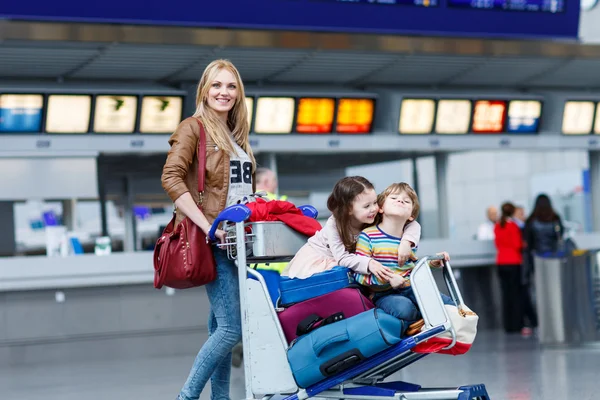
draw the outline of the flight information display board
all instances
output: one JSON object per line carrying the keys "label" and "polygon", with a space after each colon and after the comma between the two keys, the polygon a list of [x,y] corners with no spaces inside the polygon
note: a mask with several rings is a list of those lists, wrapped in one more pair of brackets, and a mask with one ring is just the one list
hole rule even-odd
{"label": "flight information display board", "polygon": [[434,7],[438,5],[438,0],[319,0],[322,1],[326,1],[344,3],[356,3],[380,5],[409,5],[429,7]]}
{"label": "flight information display board", "polygon": [[253,132],[261,134],[286,134],[291,133],[293,124],[295,108],[295,99],[288,97],[260,97],[257,102],[255,128]]}
{"label": "flight information display board", "polygon": [[522,101],[524,100],[513,100],[509,102],[507,124],[507,132],[512,133],[536,133],[538,132],[542,106],[540,101],[532,100]]}
{"label": "flight information display board", "polygon": [[598,103],[596,107],[596,117],[594,125],[594,133],[596,134],[600,134],[600,103]]}
{"label": "flight information display board", "polygon": [[182,98],[174,96],[145,96],[142,100],[142,104],[140,126],[140,133],[170,133],[174,132],[181,120],[183,103]]}
{"label": "flight information display board", "polygon": [[504,125],[506,117],[506,101],[494,100],[479,100],[475,102],[472,124],[472,132],[477,133],[500,133],[504,131]]}
{"label": "flight information display board", "polygon": [[594,121],[595,104],[591,101],[567,101],[565,105],[563,114],[562,133],[569,135],[583,135],[590,134]]}
{"label": "flight information display board", "polygon": [[48,100],[46,123],[46,132],[51,133],[87,133],[89,129],[91,106],[91,96],[87,95],[49,95]]}
{"label": "flight information display board", "polygon": [[93,131],[97,133],[134,133],[137,112],[137,96],[117,96],[101,95],[96,97],[95,105],[94,122]]}
{"label": "flight information display board", "polygon": [[83,2],[79,0],[45,0],[11,1],[0,1],[0,19],[134,24],[280,30],[382,34],[396,34],[475,37],[548,38],[565,38],[578,39],[580,0],[449,0],[450,4],[435,0],[228,0],[225,12],[221,1],[208,1],[170,0],[167,7],[164,2],[143,0],[105,0],[101,2]]}
{"label": "flight information display board", "polygon": [[399,126],[399,132],[402,134],[428,134],[432,131],[435,114],[435,101],[431,99],[404,99],[401,106]]}
{"label": "flight information display board", "polygon": [[248,123],[250,127],[252,123],[253,114],[254,102],[254,98],[252,97],[245,97],[245,101],[247,109],[248,117]]}
{"label": "flight information display board", "polygon": [[471,119],[472,104],[470,100],[458,99],[443,99],[438,101],[438,106],[436,120],[435,132],[442,134],[465,134],[468,132]]}
{"label": "flight information display board", "polygon": [[565,0],[448,0],[449,7],[459,7],[475,9],[493,9],[500,10],[523,11],[538,12],[561,13],[565,11]]}
{"label": "flight information display board", "polygon": [[33,133],[40,132],[41,130],[43,103],[43,96],[39,94],[2,94],[0,97],[0,132],[27,133]]}
{"label": "flight information display board", "polygon": [[296,131],[300,133],[322,134],[331,133],[333,124],[335,108],[335,100],[332,98],[300,98],[298,102],[298,108],[296,120]]}
{"label": "flight information display board", "polygon": [[343,98],[338,101],[336,133],[353,134],[359,134],[370,133],[374,116],[374,99]]}

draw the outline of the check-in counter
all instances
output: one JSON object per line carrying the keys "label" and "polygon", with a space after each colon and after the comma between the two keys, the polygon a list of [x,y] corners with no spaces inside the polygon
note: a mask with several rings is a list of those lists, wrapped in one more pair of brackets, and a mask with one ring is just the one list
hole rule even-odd
{"label": "check-in counter", "polygon": [[[98,339],[97,356],[117,352],[132,355],[151,352],[158,355],[197,351],[196,339],[199,331],[205,330],[208,313],[208,304],[204,288],[181,290],[156,290],[153,286],[152,252],[114,253],[109,256],[82,255],[63,258],[42,256],[0,258],[0,322],[0,362],[17,363],[35,362],[46,356],[51,361],[58,353],[42,351],[44,346],[63,346],[61,351],[75,359],[83,355],[84,342]],[[480,315],[480,329],[491,329],[500,327],[499,287],[495,270],[495,249],[492,242],[441,240],[423,240],[418,248],[421,256],[447,250],[452,256],[451,262],[466,303]],[[165,347],[155,346],[156,340],[170,343]],[[574,238],[580,246],[587,242],[583,238]],[[589,243],[598,243],[598,235],[589,239]],[[15,352],[18,347],[18,359]]]}

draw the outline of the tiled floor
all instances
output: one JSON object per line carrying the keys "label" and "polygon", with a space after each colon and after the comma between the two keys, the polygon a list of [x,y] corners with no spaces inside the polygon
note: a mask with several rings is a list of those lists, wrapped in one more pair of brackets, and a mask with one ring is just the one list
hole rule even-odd
{"label": "tiled floor", "polygon": [[[554,349],[540,349],[532,339],[523,339],[519,336],[507,336],[498,332],[481,332],[474,347],[467,355],[454,357],[437,355],[429,356],[397,374],[394,378],[429,386],[457,386],[465,384],[485,383],[492,400],[575,399],[600,399],[600,346]],[[0,370],[0,400],[31,400],[35,399],[52,400],[118,400],[122,399],[167,400],[174,399],[187,375],[195,354],[183,356],[162,358],[117,359],[86,364],[74,363],[18,367]],[[243,369],[234,369],[232,383],[232,399],[243,399]],[[202,400],[209,399],[208,387],[202,395]]]}

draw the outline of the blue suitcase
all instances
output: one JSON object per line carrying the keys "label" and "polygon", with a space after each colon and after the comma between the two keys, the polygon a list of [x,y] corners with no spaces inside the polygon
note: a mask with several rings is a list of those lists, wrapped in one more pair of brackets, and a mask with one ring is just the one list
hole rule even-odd
{"label": "blue suitcase", "polygon": [[337,374],[386,349],[400,342],[405,323],[379,309],[372,309],[347,319],[327,325],[300,337],[293,342],[287,353],[289,363],[296,381],[299,387],[305,388],[326,378]]}
{"label": "blue suitcase", "polygon": [[348,268],[336,266],[330,270],[313,275],[305,279],[281,277],[279,284],[280,296],[278,304],[284,307],[335,291],[356,284],[351,272]]}

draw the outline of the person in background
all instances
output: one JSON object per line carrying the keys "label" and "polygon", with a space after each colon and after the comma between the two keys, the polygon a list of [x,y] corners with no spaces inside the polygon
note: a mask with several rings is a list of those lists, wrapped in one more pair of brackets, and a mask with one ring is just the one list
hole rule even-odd
{"label": "person in background", "polygon": [[524,229],[526,219],[525,210],[523,207],[519,206],[515,206],[515,212],[513,218],[514,222],[522,229]]}
{"label": "person in background", "polygon": [[497,207],[491,206],[486,209],[487,218],[488,220],[480,225],[477,232],[476,236],[476,240],[494,240],[495,235],[494,234],[494,228],[496,223],[498,219],[498,212]]}
{"label": "person in background", "polygon": [[559,243],[562,239],[564,232],[564,228],[560,218],[553,208],[549,197],[545,194],[539,194],[536,199],[533,211],[526,221],[525,228],[525,238],[529,252],[542,254],[543,253],[556,252],[559,248]]}
{"label": "person in background", "polygon": [[275,173],[271,169],[264,167],[258,167],[256,173],[256,188],[257,192],[266,192],[266,199],[271,200],[280,200],[284,201],[287,200],[287,196],[278,196],[278,179]]}
{"label": "person in background", "polygon": [[537,328],[538,324],[537,312],[532,301],[532,279],[531,281],[532,274],[533,258],[531,254],[528,250],[528,246],[525,240],[525,234],[524,230],[526,217],[524,207],[516,206],[513,218],[514,222],[520,227],[523,238],[523,259],[521,267],[521,305],[524,319],[521,331],[522,336],[527,337],[531,336],[535,328]]}
{"label": "person in background", "polygon": [[512,203],[506,202],[501,207],[501,218],[496,224],[494,230],[495,238],[494,240],[497,251],[496,261],[497,265],[501,288],[503,323],[504,329],[506,333],[511,333],[520,332],[523,326],[522,321],[523,321],[521,288],[521,271],[523,244],[522,234],[520,229],[513,219],[515,211],[515,207]]}
{"label": "person in background", "polygon": [[[258,167],[255,175],[256,185],[256,193],[265,192],[264,198],[270,201],[275,200],[279,200],[283,201],[287,200],[287,196],[278,196],[278,180],[276,175],[271,169],[264,167]],[[271,297],[279,295],[275,290],[278,286],[279,276],[288,263],[286,262],[278,263],[266,263],[256,264],[256,268],[262,275],[270,289],[274,288],[270,293]],[[241,341],[232,349],[232,366],[237,368],[241,367],[243,360],[243,345]]]}
{"label": "person in background", "polygon": [[[254,182],[255,160],[249,142],[248,112],[245,101],[244,87],[239,72],[232,63],[226,60],[215,60],[206,67],[198,84],[196,100],[196,110],[193,116],[182,121],[169,139],[170,148],[163,170],[161,181],[164,189],[175,204],[177,216],[175,223],[180,223],[186,216],[207,234],[220,211],[236,202],[242,196],[248,196],[254,192]],[[185,383],[178,396],[177,400],[198,400],[207,382],[211,379],[211,399],[230,399],[231,352],[242,336],[238,270],[234,262],[228,259],[226,251],[213,246],[217,275],[216,280],[205,285],[210,307],[208,323],[209,337],[198,353]],[[203,194],[198,193],[197,183],[198,157],[197,150],[201,123],[206,132],[206,148],[199,151],[206,151],[206,183]],[[214,235],[224,243],[226,232],[218,228]],[[202,210],[197,206],[202,203]]]}

